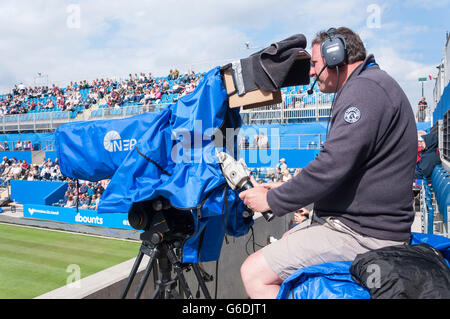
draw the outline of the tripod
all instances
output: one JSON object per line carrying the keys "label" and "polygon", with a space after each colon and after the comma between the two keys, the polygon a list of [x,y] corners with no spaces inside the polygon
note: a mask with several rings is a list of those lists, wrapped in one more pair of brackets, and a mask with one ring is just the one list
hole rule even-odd
{"label": "tripod", "polygon": [[[180,238],[172,240],[164,240],[162,235],[155,233],[151,234],[150,240],[146,239],[149,237],[146,231],[140,236],[143,240],[137,257],[135,261],[121,297],[123,300],[127,295],[144,255],[147,255],[150,259],[144,272],[138,287],[135,293],[135,299],[139,299],[148,279],[151,271],[153,271],[155,289],[151,299],[178,299],[183,298],[184,293],[187,299],[194,299],[184,275],[183,270],[188,270],[193,269],[197,280],[205,298],[210,300],[211,297],[205,283],[205,278],[210,277],[205,271],[200,268],[198,264],[190,263],[181,263],[177,255],[181,242]],[[179,291],[176,290],[177,282],[180,282]],[[172,279],[172,267],[176,276]]]}

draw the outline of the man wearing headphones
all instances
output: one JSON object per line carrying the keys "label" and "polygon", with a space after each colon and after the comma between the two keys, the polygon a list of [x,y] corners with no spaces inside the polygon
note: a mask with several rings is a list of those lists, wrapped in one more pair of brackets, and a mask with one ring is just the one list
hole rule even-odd
{"label": "man wearing headphones", "polygon": [[315,160],[311,161],[298,175],[283,184],[273,183],[259,185],[240,194],[245,204],[254,211],[264,212],[270,210],[278,217],[314,203],[313,215],[308,222],[303,222],[289,231],[288,235],[249,256],[240,269],[245,288],[250,298],[275,298],[283,280],[300,268],[332,261],[353,260],[357,254],[384,247],[409,243],[411,227],[414,218],[412,185],[417,151],[417,131],[412,109],[406,96],[398,84],[376,64],[373,54],[366,56],[366,50],[359,36],[349,29],[342,27],[318,33],[312,43],[312,52],[310,76],[315,77],[321,91],[325,93],[335,93],[326,141]]}

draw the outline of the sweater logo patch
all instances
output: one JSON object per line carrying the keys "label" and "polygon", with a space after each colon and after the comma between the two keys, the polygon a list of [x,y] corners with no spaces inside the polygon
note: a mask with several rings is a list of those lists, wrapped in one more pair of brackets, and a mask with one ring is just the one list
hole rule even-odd
{"label": "sweater logo patch", "polygon": [[353,106],[351,106],[345,111],[344,118],[345,121],[351,124],[356,122],[360,119],[361,115],[360,111],[357,107]]}

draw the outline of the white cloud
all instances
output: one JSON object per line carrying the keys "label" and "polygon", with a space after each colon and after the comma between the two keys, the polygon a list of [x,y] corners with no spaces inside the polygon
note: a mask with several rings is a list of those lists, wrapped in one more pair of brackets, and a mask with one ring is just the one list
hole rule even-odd
{"label": "white cloud", "polygon": [[[417,79],[424,77],[428,77],[430,75],[434,76],[436,72],[436,68],[434,64],[432,65],[425,64],[414,61],[401,56],[398,52],[391,47],[380,47],[374,51],[375,57],[381,68],[387,72],[398,82],[405,92],[409,99],[414,111],[416,112],[418,102],[421,96],[421,84]],[[431,97],[431,93],[434,85],[434,81],[427,81],[425,84],[425,95]]]}
{"label": "white cloud", "polygon": [[[264,0],[256,1],[233,0],[223,1],[208,1],[204,0],[178,1],[173,0],[155,1],[127,0],[126,5],[122,2],[101,0],[95,1],[80,0],[76,1],[37,0],[0,3],[0,48],[2,52],[0,80],[1,92],[10,91],[13,85],[22,82],[28,85],[34,85],[34,78],[38,72],[48,75],[50,83],[65,85],[69,82],[100,77],[123,77],[135,72],[151,72],[157,75],[166,75],[169,69],[176,67],[185,72],[191,65],[197,71],[204,71],[211,66],[224,64],[231,59],[245,57],[255,51],[245,50],[244,42],[250,41],[253,46],[265,46],[296,33],[304,33],[310,41],[316,32],[331,27],[347,26],[359,32],[384,69],[391,73],[404,87],[412,103],[416,98],[416,76],[434,71],[434,67],[417,62],[421,57],[419,53],[404,56],[404,51],[411,50],[413,34],[429,32],[426,25],[407,26],[401,22],[384,21],[384,10],[390,10],[391,3],[380,1],[381,17],[381,29],[368,28],[366,23],[370,14],[367,10],[370,4],[377,3],[371,0],[317,1]],[[73,3],[80,5],[80,28],[69,28],[67,23],[71,16],[67,9]],[[437,3],[445,5],[445,0]],[[424,1],[421,6],[429,5]]]}

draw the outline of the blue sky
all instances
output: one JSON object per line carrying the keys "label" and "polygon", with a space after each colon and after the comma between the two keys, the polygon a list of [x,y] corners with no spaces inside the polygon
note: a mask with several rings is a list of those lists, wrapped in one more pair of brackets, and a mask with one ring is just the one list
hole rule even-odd
{"label": "blue sky", "polygon": [[[417,77],[436,74],[436,67],[442,58],[446,32],[450,30],[450,0],[377,1],[373,0],[312,1],[268,0],[251,1],[241,0],[215,1],[197,0],[183,1],[129,0],[125,1],[87,0],[0,1],[0,48],[2,55],[0,62],[0,92],[7,92],[16,84],[33,85],[41,80],[35,77],[38,72],[48,75],[49,83],[64,86],[71,81],[90,80],[99,77],[125,77],[130,73],[151,72],[157,75],[167,75],[169,70],[175,67],[184,72],[191,68],[195,71],[205,71],[216,65],[220,65],[237,58],[243,58],[263,47],[297,33],[304,33],[310,42],[316,32],[331,27],[347,26],[360,34],[369,52],[374,54],[380,66],[394,77],[406,92],[414,109],[421,94]],[[426,98],[431,101],[434,82],[426,82]],[[246,41],[250,42],[250,51],[245,48]]]}

